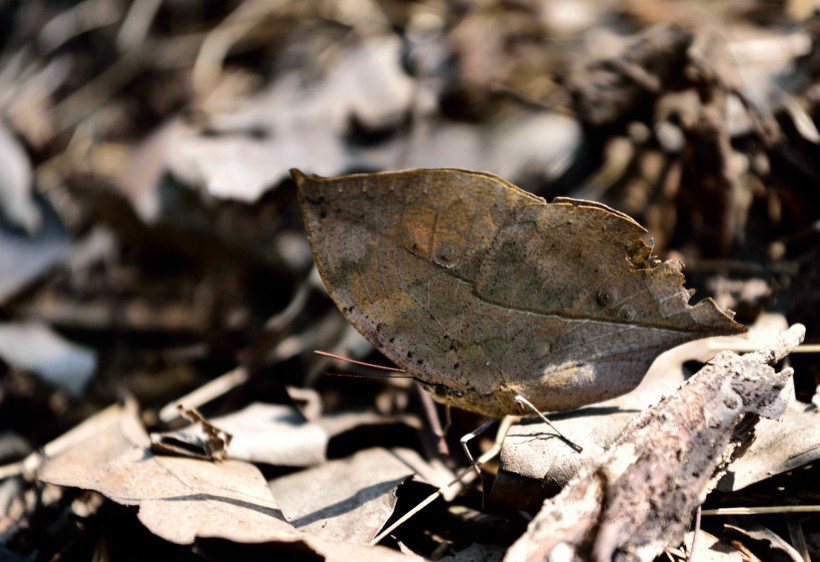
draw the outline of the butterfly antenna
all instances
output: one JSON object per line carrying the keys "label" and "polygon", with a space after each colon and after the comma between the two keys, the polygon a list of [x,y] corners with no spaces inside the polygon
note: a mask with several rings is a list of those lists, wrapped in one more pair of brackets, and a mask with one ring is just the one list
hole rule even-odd
{"label": "butterfly antenna", "polygon": [[331,353],[318,350],[315,350],[314,353],[321,356],[361,366],[389,372],[391,374],[369,374],[345,373],[325,372],[324,374],[335,376],[343,376],[359,378],[415,378],[414,376],[401,369],[359,361]]}

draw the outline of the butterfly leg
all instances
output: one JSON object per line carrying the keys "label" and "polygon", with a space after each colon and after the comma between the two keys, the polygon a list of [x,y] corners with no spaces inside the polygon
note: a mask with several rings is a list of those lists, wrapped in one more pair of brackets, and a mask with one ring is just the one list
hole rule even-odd
{"label": "butterfly leg", "polygon": [[583,448],[566,437],[551,423],[549,419],[528,400],[524,397],[520,395],[516,395],[515,400],[518,404],[531,410],[554,430],[559,438],[577,452],[582,452]]}
{"label": "butterfly leg", "polygon": [[[480,474],[478,467],[494,458],[500,452],[502,443],[513,423],[521,418],[518,416],[507,416],[501,420],[493,447],[474,461],[469,451],[465,451],[473,466],[464,469],[448,484],[440,488],[407,513],[399,518],[392,524],[385,529],[369,543],[371,546],[377,544],[397,528],[439,497],[446,496],[453,492],[453,487],[460,483],[464,485],[472,481],[471,474],[473,467]],[[487,429],[495,420],[491,420],[461,439],[463,445],[473,437]]]}
{"label": "butterfly leg", "polygon": [[460,440],[461,445],[466,455],[476,472],[480,475],[480,470],[469,450],[468,442],[485,431],[498,420],[492,419],[484,423],[476,429],[462,436]]}

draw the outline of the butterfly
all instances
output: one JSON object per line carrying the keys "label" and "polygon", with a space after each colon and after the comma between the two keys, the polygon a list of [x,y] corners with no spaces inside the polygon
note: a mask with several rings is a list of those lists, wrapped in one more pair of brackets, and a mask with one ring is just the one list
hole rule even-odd
{"label": "butterfly", "polygon": [[438,402],[493,417],[521,414],[522,397],[540,411],[566,410],[621,395],[637,386],[658,354],[681,343],[710,336],[745,333],[746,328],[709,298],[690,306],[691,293],[683,287],[682,263],[653,258],[645,229],[627,215],[596,202],[560,197],[549,203],[488,173],[445,168],[351,175],[327,179],[291,170],[316,265],[331,297],[348,321],[376,348],[420,383]]}

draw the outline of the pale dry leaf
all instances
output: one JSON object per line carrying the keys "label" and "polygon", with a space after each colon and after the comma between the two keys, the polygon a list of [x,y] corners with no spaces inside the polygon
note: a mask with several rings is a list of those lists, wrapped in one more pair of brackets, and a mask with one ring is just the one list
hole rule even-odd
{"label": "pale dry leaf", "polygon": [[724,528],[734,535],[739,535],[745,538],[749,541],[753,541],[761,545],[760,548],[754,550],[760,550],[761,558],[765,560],[771,560],[776,559],[791,562],[804,562],[804,559],[796,549],[780,536],[769,528],[752,521],[746,521],[741,525],[735,525],[725,524]]}
{"label": "pale dry leaf", "polygon": [[283,405],[259,403],[254,403],[237,412],[210,420],[215,426],[231,434],[233,438],[227,448],[228,456],[234,459],[278,465],[299,467],[316,465],[324,462],[329,435],[317,424],[307,421],[295,407]]}
{"label": "pale dry leaf", "polygon": [[133,209],[144,222],[150,224],[159,217],[161,210],[160,183],[163,175],[166,171],[166,155],[169,151],[174,150],[175,142],[185,135],[185,125],[178,119],[173,119],[160,127],[138,143],[130,153],[128,163],[116,182],[120,192],[129,200]]}
{"label": "pale dry leaf", "polygon": [[154,456],[144,450],[134,449],[104,466],[94,485],[78,487],[95,489],[117,502],[126,505],[139,505],[139,519],[153,533],[169,541],[182,544],[191,544],[196,538],[216,537],[244,543],[279,542],[292,542],[302,537],[284,519],[278,507],[271,497],[264,478],[255,466],[241,461],[209,462],[192,459]]}
{"label": "pale dry leaf", "polygon": [[64,390],[75,397],[79,396],[90,378],[96,370],[97,360],[95,352],[65,339],[55,332],[48,325],[35,321],[0,323],[0,357],[9,364],[34,374],[56,387]]}
{"label": "pale dry leaf", "polygon": [[405,424],[415,429],[421,429],[422,425],[418,418],[411,416],[387,416],[368,410],[361,411],[345,411],[335,412],[317,419],[316,423],[325,430],[330,437],[335,437],[354,429],[365,426],[377,426],[399,424]]}
{"label": "pale dry leaf", "polygon": [[85,478],[89,467],[98,465],[127,452],[134,447],[148,447],[149,440],[139,420],[135,402],[129,401],[124,406],[114,405],[96,414],[44,447],[45,461],[38,473],[39,478],[48,482],[53,478],[69,481]]}
{"label": "pale dry leaf", "polygon": [[42,222],[41,212],[35,203],[32,192],[33,182],[33,176],[30,162],[22,146],[2,120],[0,120],[0,214],[6,221],[30,235],[34,234],[40,227]]}
{"label": "pale dry leaf", "polygon": [[149,438],[139,424],[135,412],[129,410],[122,415],[131,417],[109,424],[101,431],[53,459],[47,460],[40,474],[40,480],[53,484],[97,491],[120,504],[139,506],[138,519],[153,533],[169,541],[181,544],[190,544],[198,537],[211,537],[251,543],[276,541],[289,542],[300,540],[303,536],[287,523],[272,498],[264,478],[255,466],[239,461],[213,463],[190,459],[154,456],[146,447]]}
{"label": "pale dry leaf", "polygon": [[324,557],[325,562],[406,562],[410,561],[421,562],[425,561],[422,557],[379,546],[368,546],[346,542],[342,543],[327,541],[314,537],[306,536],[305,541],[313,550]]}
{"label": "pale dry leaf", "polygon": [[31,236],[10,227],[0,220],[0,303],[5,302],[30,283],[38,279],[52,269],[67,264],[70,258],[71,240],[56,214],[46,203],[41,202],[38,207],[42,215],[42,223],[39,229]]}
{"label": "pale dry leaf", "polygon": [[153,456],[147,449],[149,439],[140,423],[135,404],[131,403],[124,408],[113,408],[83,424],[68,434],[70,446],[46,447],[61,452],[45,461],[38,476],[41,481],[63,486],[94,490],[123,505],[139,506],[138,518],[149,530],[163,539],[182,544],[190,544],[197,538],[218,538],[247,543],[280,542],[302,542],[329,561],[341,562],[351,560],[382,562],[422,559],[379,546],[374,547],[329,541],[317,536],[301,533],[285,521],[260,472],[252,465],[238,461],[215,463],[187,459]]}
{"label": "pale dry leaf", "polygon": [[[747,558],[736,548],[708,532],[699,529],[696,544],[696,550],[687,558],[703,562],[747,562]],[[686,532],[683,544],[687,545],[687,552],[691,552],[691,548],[694,532]]]}
{"label": "pale dry leaf", "polygon": [[350,119],[354,116],[369,127],[380,128],[399,125],[410,104],[414,89],[412,80],[401,68],[401,43],[396,36],[368,40],[342,52],[319,84],[304,83],[304,69],[283,75],[264,92],[229,111],[208,115],[208,134],[195,128],[177,127],[176,136],[168,145],[167,162],[172,173],[190,183],[203,187],[214,197],[251,202],[256,201],[266,190],[278,184],[293,166],[309,166],[324,173],[337,173],[355,165],[355,155],[343,138],[348,132]]}
{"label": "pale dry leaf", "polygon": [[792,400],[781,421],[761,420],[755,428],[755,439],[742,456],[732,462],[723,478],[719,482],[717,488],[722,491],[736,491],[775,475],[780,474],[817,461],[820,457],[820,412],[817,408]]}
{"label": "pale dry leaf", "polygon": [[[629,393],[619,397],[574,410],[552,414],[549,418],[555,429],[539,421],[514,425],[507,434],[502,447],[499,473],[491,490],[491,499],[507,503],[525,500],[530,507],[534,501],[539,505],[545,494],[557,492],[585,465],[595,461],[616,438],[633,417],[665,395],[670,394],[684,381],[683,363],[693,358],[684,345],[663,353],[655,361],[638,387]],[[555,435],[556,430],[584,449],[580,454]]]}
{"label": "pale dry leaf", "polygon": [[376,536],[392,514],[396,503],[396,488],[415,473],[412,465],[404,458],[413,457],[412,464],[418,464],[423,462],[414,451],[406,449],[390,450],[379,448],[371,448],[358,452],[349,458],[331,461],[320,466],[275,479],[269,483],[273,496],[288,521],[298,529],[311,535],[330,540],[366,544]]}
{"label": "pale dry leaf", "polygon": [[[407,424],[417,428],[420,424],[417,419],[409,417],[400,418],[385,416],[369,411],[353,412],[339,412],[309,421],[295,407],[279,404],[253,403],[240,411],[208,420],[217,428],[233,436],[226,448],[227,454],[231,459],[282,466],[303,467],[319,465],[325,461],[327,446],[330,438],[362,426],[374,425]],[[197,423],[180,430],[154,434],[158,437],[193,436],[202,439],[204,435],[201,427]]]}
{"label": "pale dry leaf", "polygon": [[398,137],[384,141],[375,146],[363,148],[356,157],[357,167],[365,169],[391,169],[400,161],[403,168],[453,167],[484,170],[508,178],[542,178],[546,181],[558,179],[574,163],[581,145],[581,131],[577,121],[569,117],[552,113],[525,112],[495,123],[478,127],[463,123],[442,122],[432,119],[416,123],[413,138]]}
{"label": "pale dry leaf", "polygon": [[376,174],[362,174],[326,179],[292,170],[317,266],[330,294],[349,322],[384,354],[420,382],[439,402],[495,417],[523,412],[517,399],[521,395],[541,411],[564,410],[618,396],[636,387],[658,354],[684,342],[710,336],[746,332],[708,298],[691,307],[679,262],[657,262],[644,239],[647,232],[630,217],[598,203],[561,198],[550,204],[489,174],[449,168]]}

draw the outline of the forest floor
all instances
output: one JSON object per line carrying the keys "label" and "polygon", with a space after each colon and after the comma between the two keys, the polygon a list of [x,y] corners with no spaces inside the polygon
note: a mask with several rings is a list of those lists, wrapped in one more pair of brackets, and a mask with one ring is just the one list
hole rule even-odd
{"label": "forest floor", "polygon": [[[820,418],[820,362],[820,19],[811,2],[582,1],[159,0],[0,3],[0,560],[393,560],[507,561],[545,558],[559,542],[578,559],[686,559],[697,535],[696,560],[820,560]],[[715,305],[749,328],[748,338],[708,338],[660,354],[636,391],[608,402],[549,414],[557,429],[584,451],[567,446],[548,425],[527,420],[512,426],[499,456],[487,454],[479,478],[458,441],[487,417],[438,406],[412,380],[313,352],[404,369],[443,396],[457,396],[442,380],[474,387],[501,383],[458,368],[441,378],[413,364],[442,364],[447,353],[424,342],[434,323],[413,323],[394,336],[416,356],[392,356],[380,317],[356,331],[353,305],[340,312],[316,271],[291,170],[323,176],[443,167],[489,172],[550,202],[561,196],[595,201],[610,220],[647,229],[626,253],[637,256],[648,243],[656,259],[681,264],[698,311]],[[524,275],[514,255],[491,271],[513,282],[515,299],[563,299],[571,289],[606,310],[615,292],[601,292],[587,266],[623,240],[613,233],[560,238],[578,261],[546,257]],[[378,235],[382,218],[402,215],[402,236],[422,235],[424,205],[378,206],[374,197],[340,199],[370,227],[366,239],[333,221],[330,234],[311,233],[334,261],[391,254]],[[530,347],[510,347],[510,322],[481,311],[487,296],[471,294],[458,320],[461,348],[480,346],[509,374],[546,343],[533,326]],[[411,317],[411,287],[387,284],[394,268],[356,269],[372,292],[321,268],[335,298],[344,304],[347,289],[369,307],[376,289],[388,319]],[[583,477],[606,480],[580,535],[539,536],[552,501],[580,508]],[[627,495],[652,504],[644,520],[622,508],[616,529],[602,518],[615,505],[625,442],[636,456],[665,455],[630,481]],[[475,185],[455,174],[449,182],[462,202],[439,216],[474,232],[498,202],[467,191]],[[649,361],[665,347],[655,342],[649,309],[628,305],[612,312],[646,342],[622,363]],[[626,356],[618,336],[593,331],[604,344],[580,345],[572,365]],[[455,228],[456,257],[436,254],[437,268],[408,273],[422,278],[453,269],[481,240]],[[696,386],[698,370],[707,384],[733,374],[767,383],[735,398]],[[493,449],[495,427],[469,442],[475,458]],[[637,418],[677,441],[640,440]],[[553,237],[552,228],[512,239],[520,249]],[[652,496],[652,477],[679,488],[682,495]],[[400,525],[380,533],[439,489],[439,497]],[[633,270],[672,267],[645,255],[632,261]],[[352,184],[397,190],[373,175]],[[431,318],[454,314],[445,294]],[[568,281],[557,297],[543,289],[556,279]],[[396,194],[408,200],[417,176]]]}

